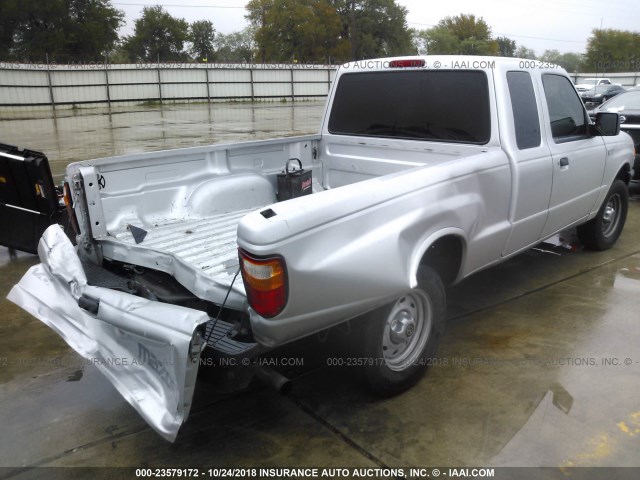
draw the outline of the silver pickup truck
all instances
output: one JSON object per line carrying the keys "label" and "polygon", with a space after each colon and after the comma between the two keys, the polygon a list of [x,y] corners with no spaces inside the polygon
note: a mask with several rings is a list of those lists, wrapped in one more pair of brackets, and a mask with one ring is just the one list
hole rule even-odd
{"label": "silver pickup truck", "polygon": [[[252,360],[277,347],[356,318],[363,322],[360,357],[370,360],[362,368],[373,390],[383,394],[398,393],[418,381],[443,332],[446,313],[445,287],[529,248],[568,227],[577,225],[580,240],[593,250],[612,247],[624,227],[628,202],[627,190],[634,153],[631,138],[620,130],[618,113],[601,112],[592,123],[568,75],[560,68],[517,59],[443,56],[382,59],[344,64],[338,71],[329,96],[320,133],[309,136],[174,150],[83,161],[67,166],[65,194],[77,247],[58,224],[45,230],[37,249],[42,263],[31,268],[7,297],[51,327],[82,355],[92,360],[157,432],[173,442],[189,411],[201,359],[234,359],[258,375],[266,375]],[[283,174],[286,163],[295,168],[299,159],[302,169]]]}

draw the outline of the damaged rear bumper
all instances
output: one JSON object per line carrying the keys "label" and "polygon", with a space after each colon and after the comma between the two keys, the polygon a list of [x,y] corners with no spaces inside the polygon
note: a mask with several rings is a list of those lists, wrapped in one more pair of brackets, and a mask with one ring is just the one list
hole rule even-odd
{"label": "damaged rear bumper", "polygon": [[[87,284],[87,279],[74,248],[59,226],[55,225],[45,231],[38,248],[41,264],[32,267],[9,293],[8,298],[56,331],[74,350],[97,366],[123,396],[158,433],[169,441],[174,441],[180,427],[189,415],[206,325],[211,320],[205,312],[174,305],[148,300],[134,295]],[[217,328],[223,338],[225,329],[223,321]]]}

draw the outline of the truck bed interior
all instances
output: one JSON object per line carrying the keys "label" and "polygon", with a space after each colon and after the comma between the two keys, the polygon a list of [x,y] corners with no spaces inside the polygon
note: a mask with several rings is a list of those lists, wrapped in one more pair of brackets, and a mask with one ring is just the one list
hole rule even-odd
{"label": "truck bed interior", "polygon": [[[175,219],[163,224],[157,224],[145,231],[144,238],[140,243],[144,248],[164,253],[208,275],[214,276],[234,274],[238,266],[236,235],[237,226],[242,217],[255,209],[246,209],[238,211],[194,219]],[[112,236],[118,241],[131,247],[138,244],[130,228],[125,227],[112,232]]]}
{"label": "truck bed interior", "polygon": [[[238,269],[236,234],[238,224],[246,214],[276,202],[276,178],[289,158],[300,158],[305,168],[313,170],[313,192],[336,188],[396,172],[425,165],[424,147],[412,150],[405,147],[402,154],[393,147],[366,146],[341,139],[322,143],[322,153],[318,135],[229,146],[224,145],[136,155],[126,162],[116,158],[85,162],[77,165],[92,168],[100,188],[89,182],[96,200],[91,200],[91,190],[87,193],[94,237],[99,240],[105,257],[169,273],[198,297],[218,303],[224,298]],[[244,296],[242,282],[235,282],[229,301],[231,306],[237,301],[238,309]],[[462,152],[435,152],[430,148],[430,161],[446,161],[459,156]]]}
{"label": "truck bed interior", "polygon": [[[170,273],[184,286],[198,297],[218,304],[224,299],[238,270],[236,234],[238,223],[247,213],[276,202],[276,178],[289,158],[300,158],[306,168],[313,168],[315,179],[314,190],[318,190],[321,176],[312,157],[317,136],[230,145],[222,145],[131,155],[125,161],[118,157],[82,162],[70,168],[70,174],[82,172],[93,236],[99,243],[105,258]],[[227,305],[232,308],[243,308],[244,294],[242,282],[237,280],[230,292]]]}

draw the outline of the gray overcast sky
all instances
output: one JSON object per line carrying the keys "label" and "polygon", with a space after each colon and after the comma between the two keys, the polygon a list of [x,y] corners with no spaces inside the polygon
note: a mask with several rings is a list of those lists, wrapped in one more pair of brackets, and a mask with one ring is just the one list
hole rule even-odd
{"label": "gray overcast sky", "polygon": [[[587,41],[592,29],[601,27],[636,31],[640,30],[640,2],[636,0],[459,0],[452,1],[399,0],[398,3],[407,7],[409,27],[421,29],[428,28],[446,16],[470,13],[484,18],[491,28],[495,36],[505,35],[515,40],[518,46],[523,45],[535,50],[539,56],[545,49],[556,49],[562,52],[585,52]],[[246,0],[156,0],[113,0],[113,5],[125,12],[127,24],[120,32],[124,34],[132,33],[135,19],[139,18],[144,5],[162,4],[170,14],[188,21],[207,19],[212,21],[217,31],[225,33],[243,29],[248,23],[244,20]]]}

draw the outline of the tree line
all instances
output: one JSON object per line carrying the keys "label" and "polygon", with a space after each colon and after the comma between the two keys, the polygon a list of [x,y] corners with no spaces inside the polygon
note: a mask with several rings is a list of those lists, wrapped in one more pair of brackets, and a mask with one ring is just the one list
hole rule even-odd
{"label": "tree line", "polygon": [[593,29],[585,54],[546,50],[541,55],[505,36],[494,36],[491,28],[484,19],[468,14],[443,18],[437,25],[424,29],[408,28],[407,9],[392,0],[250,0],[246,6],[248,26],[243,30],[226,34],[217,32],[211,20],[203,19],[191,23],[171,15],[161,6],[145,6],[140,17],[135,20],[133,35],[118,36],[118,30],[125,24],[124,13],[113,6],[110,0],[2,0],[0,4],[0,61],[101,62],[106,60],[112,63],[189,61],[200,62],[260,62],[339,63],[351,60],[414,54],[445,54],[488,55],[537,59],[558,64],[569,71],[610,72],[640,70],[640,33],[609,29]]}

